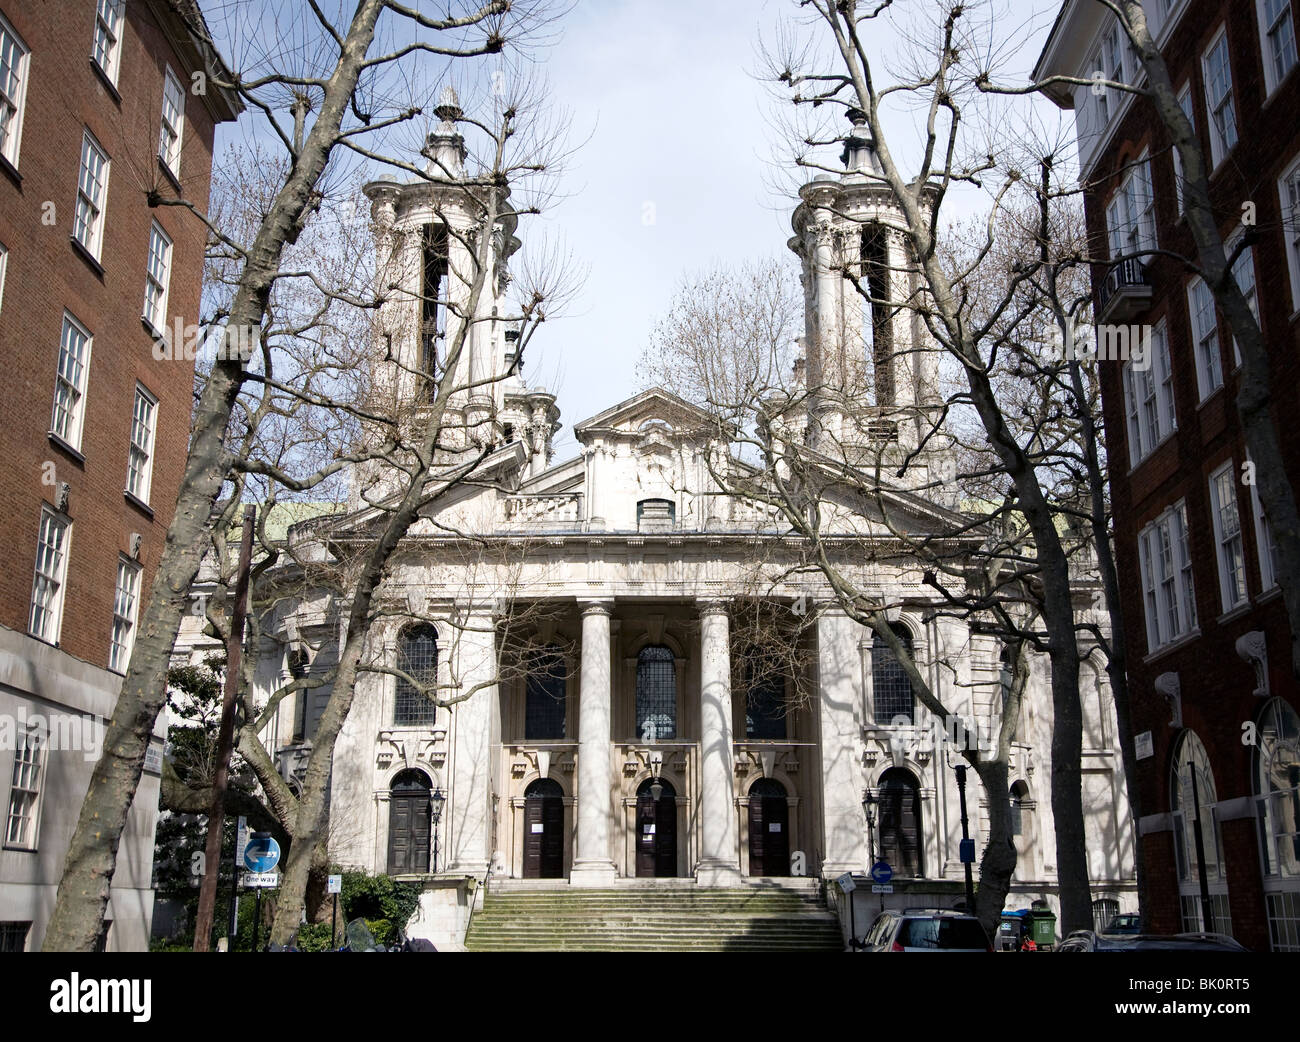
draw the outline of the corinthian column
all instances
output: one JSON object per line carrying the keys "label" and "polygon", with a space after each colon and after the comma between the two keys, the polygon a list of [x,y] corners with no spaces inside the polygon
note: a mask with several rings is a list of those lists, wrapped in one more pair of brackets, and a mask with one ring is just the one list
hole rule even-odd
{"label": "corinthian column", "polygon": [[709,886],[734,885],[741,883],[738,850],[738,835],[733,780],[732,716],[729,622],[726,606],[720,601],[701,602],[701,790],[700,807],[702,849],[697,871],[697,882]]}
{"label": "corinthian column", "polygon": [[610,852],[611,760],[611,669],[610,636],[611,606],[609,602],[590,602],[583,606],[579,706],[579,731],[576,850],[569,881],[574,886],[608,886],[617,876]]}

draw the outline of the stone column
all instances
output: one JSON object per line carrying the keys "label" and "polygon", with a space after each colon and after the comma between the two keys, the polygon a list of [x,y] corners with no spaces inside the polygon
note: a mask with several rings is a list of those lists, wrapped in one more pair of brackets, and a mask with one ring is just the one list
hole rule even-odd
{"label": "stone column", "polygon": [[617,877],[610,853],[611,755],[611,604],[607,600],[585,603],[582,613],[581,663],[579,700],[578,799],[576,850],[569,881],[574,886],[606,886]]}
{"label": "stone column", "polygon": [[449,874],[484,876],[490,859],[489,841],[491,808],[491,734],[493,707],[498,697],[495,679],[497,671],[494,624],[491,613],[473,612],[458,627],[450,628],[450,639],[439,641],[440,655],[446,655],[461,689],[477,688],[472,695],[452,708],[451,791],[444,815],[446,870]]}
{"label": "stone column", "polygon": [[701,855],[697,868],[697,882],[709,886],[737,885],[741,882],[738,853],[738,834],[734,790],[729,631],[729,619],[725,602],[705,601],[700,604],[701,622],[701,786],[700,809],[702,841]]}
{"label": "stone column", "polygon": [[865,781],[861,765],[860,741],[861,727],[861,658],[858,646],[862,628],[837,608],[823,608],[817,619],[819,693],[820,773],[824,837],[822,875],[831,879],[847,872],[862,872],[866,870],[865,816],[861,805]]}

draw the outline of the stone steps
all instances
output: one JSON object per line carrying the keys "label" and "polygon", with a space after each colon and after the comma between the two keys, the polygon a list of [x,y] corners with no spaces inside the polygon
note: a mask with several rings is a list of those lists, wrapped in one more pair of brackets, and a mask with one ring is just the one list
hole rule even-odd
{"label": "stone steps", "polygon": [[476,913],[465,946],[471,951],[838,951],[843,948],[838,920],[826,909],[813,880],[788,887],[775,884],[706,889],[687,883],[660,883],[654,886],[630,885],[609,889],[572,889],[560,880],[545,888],[492,887],[483,909]]}

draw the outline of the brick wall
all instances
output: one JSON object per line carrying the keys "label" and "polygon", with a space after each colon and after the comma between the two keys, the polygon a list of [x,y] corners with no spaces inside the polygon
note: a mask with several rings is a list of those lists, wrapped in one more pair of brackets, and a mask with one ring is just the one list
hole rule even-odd
{"label": "brick wall", "polygon": [[[18,169],[0,170],[0,239],[10,250],[0,318],[0,417],[5,451],[0,454],[0,525],[8,555],[0,574],[0,624],[27,630],[41,502],[54,503],[55,489],[42,481],[47,460],[71,489],[69,514],[73,522],[60,647],[93,665],[107,666],[118,557],[128,549],[131,532],[143,534],[142,591],[148,590],[171,516],[188,440],[194,363],[154,360],[153,339],[141,322],[150,226],[156,219],[173,241],[168,321],[197,322],[205,230],[199,221],[180,207],[149,206],[149,192],[174,199],[178,192],[157,161],[165,64],[189,87],[190,70],[164,34],[151,3],[128,3],[116,91],[100,76],[90,59],[95,5],[76,0],[35,4],[0,0],[0,9],[31,50]],[[55,446],[48,436],[63,315],[65,308],[93,333],[81,448],[82,459]],[[84,127],[90,130],[111,159],[100,270],[72,245],[71,236]],[[207,206],[215,119],[205,100],[187,90],[179,190],[200,208]],[[150,513],[124,496],[132,409],[137,380],[158,399]],[[53,203],[53,224],[42,222]]]}
{"label": "brick wall", "polygon": [[[1256,717],[1264,701],[1254,695],[1254,672],[1234,651],[1238,636],[1260,628],[1267,634],[1272,692],[1300,704],[1289,664],[1289,628],[1278,592],[1262,593],[1249,488],[1238,487],[1250,603],[1244,610],[1223,616],[1208,484],[1209,474],[1230,457],[1239,469],[1246,455],[1236,408],[1231,337],[1220,324],[1225,386],[1200,405],[1186,290],[1190,276],[1177,259],[1156,257],[1147,263],[1153,287],[1153,307],[1136,322],[1167,323],[1178,431],[1130,473],[1120,362],[1100,363],[1115,526],[1136,732],[1151,730],[1156,754],[1140,763],[1142,811],[1147,814],[1169,811],[1171,759],[1177,732],[1169,726],[1170,706],[1153,688],[1155,677],[1170,670],[1180,674],[1184,725],[1195,730],[1207,748],[1220,800],[1251,795],[1253,750],[1242,743],[1242,724]],[[1225,236],[1239,227],[1244,200],[1256,203],[1259,238],[1253,251],[1263,330],[1270,347],[1273,402],[1292,484],[1300,488],[1300,380],[1300,326],[1293,317],[1277,185],[1279,175],[1300,150],[1300,66],[1266,99],[1254,3],[1193,0],[1164,51],[1175,90],[1191,82],[1196,124],[1208,155],[1209,137],[1200,58],[1226,20],[1239,139],[1210,180],[1212,197]],[[1185,499],[1200,637],[1149,657],[1136,534],[1170,504]],[[1086,212],[1095,255],[1107,256],[1105,210],[1125,163],[1150,150],[1159,248],[1193,256],[1191,233],[1178,213],[1169,139],[1150,106],[1137,98],[1096,167]],[[1268,947],[1254,823],[1246,820],[1224,823],[1223,832],[1234,933],[1247,946]],[[1179,926],[1178,893],[1169,832],[1143,838],[1152,893],[1151,927],[1163,931]],[[1104,266],[1094,270],[1096,284],[1104,275]]]}

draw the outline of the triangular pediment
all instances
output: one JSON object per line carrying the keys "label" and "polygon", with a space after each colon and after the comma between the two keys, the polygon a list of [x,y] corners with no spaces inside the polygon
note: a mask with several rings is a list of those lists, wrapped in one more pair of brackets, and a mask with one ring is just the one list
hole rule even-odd
{"label": "triangular pediment", "polygon": [[619,435],[666,441],[702,430],[718,430],[719,419],[716,415],[691,403],[664,389],[656,387],[642,392],[575,425],[574,434],[580,442],[586,444],[590,437],[598,433]]}

